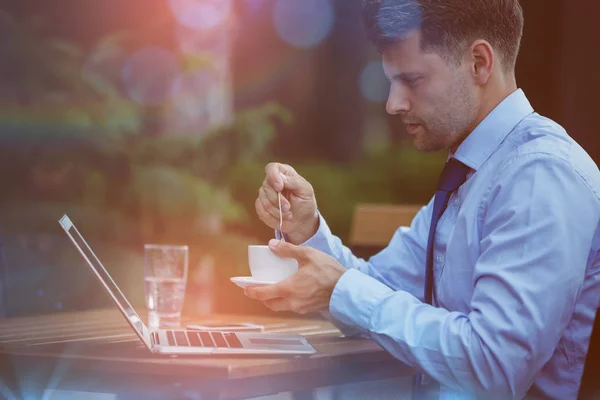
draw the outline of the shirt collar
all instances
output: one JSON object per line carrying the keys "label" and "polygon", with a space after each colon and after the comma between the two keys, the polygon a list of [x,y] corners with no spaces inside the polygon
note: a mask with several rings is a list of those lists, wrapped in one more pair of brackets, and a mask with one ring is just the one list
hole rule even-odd
{"label": "shirt collar", "polygon": [[497,106],[488,115],[459,146],[455,154],[449,154],[474,170],[478,170],[500,145],[509,134],[523,119],[534,111],[531,105],[522,90],[518,89],[507,97]]}

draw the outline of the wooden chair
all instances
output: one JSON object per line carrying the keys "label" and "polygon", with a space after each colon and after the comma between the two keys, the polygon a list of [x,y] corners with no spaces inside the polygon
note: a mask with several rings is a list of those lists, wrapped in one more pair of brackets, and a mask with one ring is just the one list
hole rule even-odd
{"label": "wooden chair", "polygon": [[349,246],[357,256],[367,258],[386,247],[396,230],[401,226],[410,226],[412,220],[422,206],[414,204],[393,205],[387,204],[358,204],[354,210],[349,239]]}

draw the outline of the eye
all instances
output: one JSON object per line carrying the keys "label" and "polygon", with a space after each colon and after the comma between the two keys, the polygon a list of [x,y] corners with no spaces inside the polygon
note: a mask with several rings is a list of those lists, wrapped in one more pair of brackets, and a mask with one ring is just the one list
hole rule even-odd
{"label": "eye", "polygon": [[416,77],[411,77],[405,78],[405,83],[408,85],[413,86],[417,84],[422,78],[421,76],[414,76]]}

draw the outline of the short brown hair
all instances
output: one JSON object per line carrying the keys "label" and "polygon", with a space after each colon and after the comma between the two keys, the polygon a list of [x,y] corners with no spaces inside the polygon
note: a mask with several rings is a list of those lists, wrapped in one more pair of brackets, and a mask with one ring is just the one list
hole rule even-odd
{"label": "short brown hair", "polygon": [[454,64],[459,63],[462,53],[471,42],[478,39],[486,39],[500,55],[505,71],[514,71],[523,31],[524,21],[523,12],[518,0],[363,0],[363,17],[369,38],[382,52],[388,46],[400,40],[411,31],[420,30],[422,37],[421,47],[425,51],[432,51],[440,54],[445,60]]}

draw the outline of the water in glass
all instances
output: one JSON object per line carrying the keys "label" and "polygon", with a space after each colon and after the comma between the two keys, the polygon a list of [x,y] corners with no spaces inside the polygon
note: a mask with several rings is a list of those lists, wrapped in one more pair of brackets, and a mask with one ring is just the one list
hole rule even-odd
{"label": "water in glass", "polygon": [[169,246],[145,245],[145,274],[144,278],[145,284],[146,303],[149,313],[148,323],[152,328],[164,327],[175,327],[179,325],[185,294],[188,264],[188,246]]}

